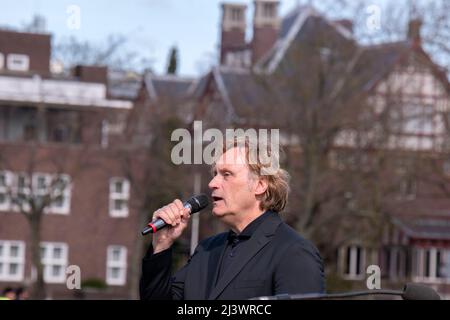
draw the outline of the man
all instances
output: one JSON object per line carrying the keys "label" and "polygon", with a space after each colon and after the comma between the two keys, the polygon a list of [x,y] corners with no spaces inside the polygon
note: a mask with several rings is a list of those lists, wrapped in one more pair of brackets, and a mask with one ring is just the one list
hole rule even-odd
{"label": "man", "polygon": [[29,294],[27,288],[23,287],[19,287],[15,290],[16,300],[27,300],[29,298]]}
{"label": "man", "polygon": [[209,238],[200,243],[186,265],[173,275],[171,274],[172,258],[171,246],[187,226],[189,219],[188,212],[178,199],[154,213],[153,219],[160,218],[171,226],[153,234],[152,245],[143,260],[140,294],[142,300],[159,299],[248,299],[254,297],[280,294],[323,293],[325,288],[322,260],[316,248],[281,220],[279,213],[285,208],[289,189],[287,172],[278,168],[272,175],[265,175],[261,173],[264,166],[259,159],[254,163],[250,163],[250,153],[256,151],[247,141],[243,144],[235,142],[225,145],[223,152],[213,166],[214,177],[209,184],[214,202],[212,211],[214,215],[227,225],[232,230]]}

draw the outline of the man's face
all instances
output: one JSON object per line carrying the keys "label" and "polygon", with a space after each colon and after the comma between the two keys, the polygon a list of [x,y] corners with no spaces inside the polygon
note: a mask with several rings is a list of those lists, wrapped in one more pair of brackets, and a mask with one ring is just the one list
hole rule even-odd
{"label": "man's face", "polygon": [[218,159],[213,169],[213,177],[208,186],[212,190],[213,204],[213,214],[218,217],[224,219],[224,222],[232,222],[233,216],[242,216],[247,213],[258,209],[259,203],[256,198],[255,189],[257,184],[256,179],[252,179],[246,161],[244,148],[231,148]]}
{"label": "man's face", "polygon": [[5,296],[7,298],[13,300],[15,300],[16,296],[14,291],[10,291],[6,293]]}

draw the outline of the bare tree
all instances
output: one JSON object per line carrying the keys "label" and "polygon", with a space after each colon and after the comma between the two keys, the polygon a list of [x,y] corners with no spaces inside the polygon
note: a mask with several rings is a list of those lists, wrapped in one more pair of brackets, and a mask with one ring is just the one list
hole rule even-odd
{"label": "bare tree", "polygon": [[14,163],[18,156],[25,161],[25,167],[19,169],[19,173],[14,176],[10,175],[6,185],[7,196],[10,201],[11,209],[20,212],[27,220],[30,232],[30,244],[32,259],[32,267],[35,271],[35,280],[32,286],[31,298],[36,299],[46,299],[46,288],[44,280],[41,252],[41,244],[42,222],[44,214],[59,210],[64,210],[63,206],[67,203],[73,181],[83,170],[87,170],[96,164],[89,157],[88,148],[71,148],[70,146],[46,147],[38,143],[31,143],[27,148],[21,148],[20,153],[8,152],[6,145],[4,148],[5,152],[0,156],[0,167],[4,170],[11,170],[16,167]]}

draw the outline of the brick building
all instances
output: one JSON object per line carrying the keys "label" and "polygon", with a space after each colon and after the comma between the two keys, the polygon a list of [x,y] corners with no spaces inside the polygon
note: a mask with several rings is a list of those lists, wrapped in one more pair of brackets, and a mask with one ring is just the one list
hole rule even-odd
{"label": "brick building", "polygon": [[[389,150],[390,164],[400,153],[413,159],[436,159],[435,171],[422,174],[423,181],[406,178],[404,162],[384,178],[399,186],[385,200],[382,209],[384,231],[375,244],[370,238],[370,228],[356,219],[347,222],[347,228],[356,235],[348,237],[341,232],[322,248],[337,246],[326,269],[347,283],[340,288],[365,288],[366,266],[373,264],[381,266],[384,288],[390,286],[396,288],[409,281],[420,282],[433,286],[445,297],[450,297],[450,235],[448,225],[450,218],[450,201],[445,190],[448,186],[448,148],[450,93],[450,85],[444,69],[433,61],[423,48],[421,41],[421,21],[417,19],[410,22],[407,37],[402,41],[372,45],[359,44],[353,34],[353,22],[346,20],[332,21],[310,6],[298,6],[281,19],[277,15],[277,1],[254,1],[255,11],[253,40],[245,43],[245,5],[223,3],[222,10],[220,65],[215,67],[198,81],[190,101],[196,119],[202,119],[205,127],[224,128],[280,127],[285,146],[296,151],[289,160],[301,163],[302,152],[296,130],[302,123],[288,127],[289,121],[280,121],[281,108],[273,107],[286,105],[291,96],[303,99],[305,95],[296,97],[294,90],[301,92],[309,87],[308,79],[314,80],[317,73],[311,73],[310,65],[316,62],[309,57],[319,56],[323,65],[335,67],[331,63],[338,61],[343,63],[323,76],[324,92],[343,91],[362,94],[367,110],[385,110],[392,107],[393,118],[401,114],[401,121],[386,138],[386,144],[377,148]],[[356,149],[351,130],[342,130],[337,136],[329,153],[330,165],[348,177]],[[359,191],[355,190],[343,193],[340,199],[351,198]],[[370,160],[376,148],[369,149],[361,158]],[[368,125],[371,136],[375,136],[376,121]],[[341,211],[349,213],[353,205],[346,204]],[[438,189],[430,181],[439,176],[434,182],[447,187]],[[382,175],[372,177],[372,181],[383,181]],[[419,169],[409,169],[419,176]],[[335,231],[326,229],[327,237]],[[336,209],[332,207],[325,207],[324,211]],[[261,13],[265,21],[261,27]]]}
{"label": "brick building", "polygon": [[131,89],[138,90],[128,80],[128,96],[123,97],[123,84],[113,80],[110,88],[107,68],[96,66],[76,66],[70,75],[53,74],[50,69],[51,37],[47,34],[35,34],[1,30],[0,35],[0,268],[0,287],[23,285],[29,285],[37,276],[31,266],[31,235],[28,221],[20,211],[33,212],[49,192],[57,191],[58,195],[46,207],[42,218],[41,247],[44,279],[48,286],[47,297],[58,298],[75,296],[66,286],[66,266],[75,265],[80,266],[82,283],[102,282],[109,287],[103,294],[112,297],[127,297],[127,289],[130,256],[139,228],[135,212],[130,205],[131,198],[129,182],[124,175],[120,164],[110,151],[118,144],[115,138],[123,132],[126,117],[133,106]]}

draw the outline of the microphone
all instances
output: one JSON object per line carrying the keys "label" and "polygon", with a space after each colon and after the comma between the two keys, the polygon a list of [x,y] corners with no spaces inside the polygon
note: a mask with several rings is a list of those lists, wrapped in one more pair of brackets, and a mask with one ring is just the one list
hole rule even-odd
{"label": "microphone", "polygon": [[[189,199],[183,203],[184,208],[190,209],[188,210],[190,215],[200,211],[208,206],[209,202],[208,197],[204,194],[200,194],[195,196],[194,196]],[[155,233],[159,230],[167,226],[166,222],[162,219],[159,218],[154,221],[150,222],[142,231],[142,235],[146,235],[150,233]]]}
{"label": "microphone", "polygon": [[314,300],[347,298],[359,296],[376,295],[392,295],[401,296],[403,300],[439,300],[441,299],[438,293],[430,287],[415,283],[410,283],[405,285],[404,289],[402,291],[398,290],[372,290],[343,293],[329,294],[281,294],[273,296],[263,296],[250,299],[251,300]]}

